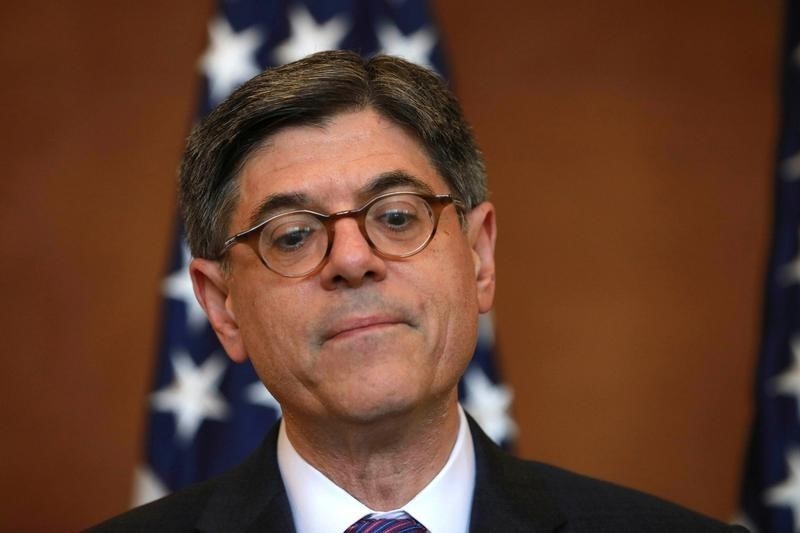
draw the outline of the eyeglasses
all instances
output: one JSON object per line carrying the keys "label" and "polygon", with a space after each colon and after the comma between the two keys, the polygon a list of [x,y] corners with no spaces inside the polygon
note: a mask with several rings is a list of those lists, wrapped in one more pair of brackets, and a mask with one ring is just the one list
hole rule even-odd
{"label": "eyeglasses", "polygon": [[434,236],[442,209],[447,205],[456,202],[451,195],[430,195],[414,192],[393,192],[374,197],[360,208],[328,214],[324,214],[308,210],[296,210],[275,215],[244,231],[236,234],[226,240],[218,257],[223,257],[231,247],[238,243],[248,243],[259,256],[266,267],[278,274],[287,277],[303,277],[315,271],[324,263],[330,252],[335,232],[334,223],[341,218],[355,218],[362,234],[369,246],[379,255],[388,259],[399,259],[412,256],[424,249]]}

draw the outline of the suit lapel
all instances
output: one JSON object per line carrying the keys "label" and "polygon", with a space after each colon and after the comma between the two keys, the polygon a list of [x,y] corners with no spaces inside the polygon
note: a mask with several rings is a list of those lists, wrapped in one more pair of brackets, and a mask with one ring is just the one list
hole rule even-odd
{"label": "suit lapel", "polygon": [[468,416],[471,431],[475,448],[476,462],[476,479],[470,523],[470,531],[474,533],[492,531],[549,533],[567,521],[549,493],[544,483],[529,465],[507,454],[491,441],[472,418]]}
{"label": "suit lapel", "polygon": [[288,499],[284,491],[271,500],[264,508],[263,510],[245,530],[249,533],[294,533],[295,529]]}
{"label": "suit lapel", "polygon": [[276,423],[265,438],[260,448],[243,463],[220,479],[196,525],[197,531],[210,533],[219,532],[231,533],[248,531],[295,533],[290,507],[277,463],[276,447],[279,423]]}

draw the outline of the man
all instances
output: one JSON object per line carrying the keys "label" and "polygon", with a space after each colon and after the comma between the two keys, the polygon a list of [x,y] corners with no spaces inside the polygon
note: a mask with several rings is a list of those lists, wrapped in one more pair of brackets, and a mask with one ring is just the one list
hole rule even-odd
{"label": "man", "polygon": [[435,74],[396,58],[378,57],[366,61],[349,52],[324,52],[255,77],[222,104],[191,134],[181,170],[181,198],[193,260],[190,268],[196,294],[229,357],[238,363],[250,359],[264,384],[281,404],[283,419],[252,457],[231,472],[128,513],[98,527],[103,531],[295,531],[306,533],[357,531],[683,531],[726,531],[729,527],[649,496],[539,464],[511,458],[496,447],[458,406],[456,387],[476,344],[478,316],[492,307],[495,287],[494,247],[496,232],[494,207],[487,201],[484,165],[456,101]]}

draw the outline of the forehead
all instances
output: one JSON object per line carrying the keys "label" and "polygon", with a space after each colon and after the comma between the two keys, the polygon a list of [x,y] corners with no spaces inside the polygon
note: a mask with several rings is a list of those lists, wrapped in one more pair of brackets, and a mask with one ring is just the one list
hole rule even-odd
{"label": "forehead", "polygon": [[444,181],[432,166],[421,143],[403,128],[369,109],[337,115],[323,126],[299,126],[286,128],[272,136],[250,156],[239,176],[239,200],[234,218],[240,224],[256,206],[272,195],[297,195],[307,198],[315,207],[331,211],[352,208],[359,190],[364,188],[379,175],[399,171],[419,180],[436,193],[448,193]]}

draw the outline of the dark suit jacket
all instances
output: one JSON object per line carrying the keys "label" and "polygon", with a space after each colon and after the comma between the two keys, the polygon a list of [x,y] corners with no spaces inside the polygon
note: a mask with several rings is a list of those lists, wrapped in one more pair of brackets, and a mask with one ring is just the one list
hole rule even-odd
{"label": "dark suit jacket", "polygon": [[[470,418],[476,457],[476,481],[470,525],[470,532],[543,532],[653,533],[746,531],[742,528],[729,526],[649,495],[572,473],[544,464],[516,459],[497,447]],[[91,529],[96,532],[232,532],[293,533],[294,528],[290,507],[278,467],[276,453],[277,423],[260,448],[243,463],[220,477],[198,484],[116,517]]]}

